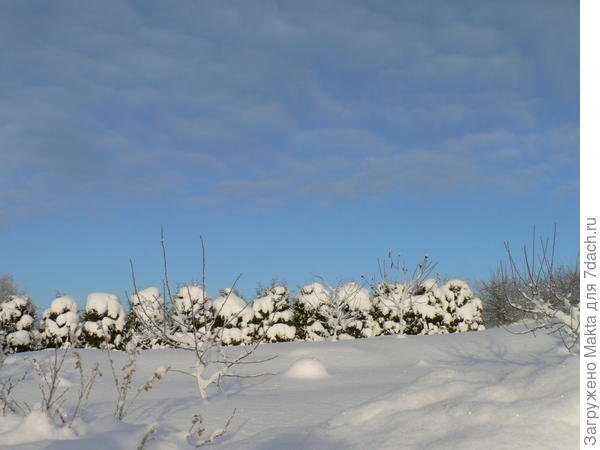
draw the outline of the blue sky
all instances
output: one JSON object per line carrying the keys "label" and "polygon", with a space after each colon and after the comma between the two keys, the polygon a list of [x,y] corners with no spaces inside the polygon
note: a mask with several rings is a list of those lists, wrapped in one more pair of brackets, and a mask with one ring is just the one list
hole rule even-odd
{"label": "blue sky", "polygon": [[139,285],[161,284],[160,226],[165,227],[172,285],[200,279],[200,233],[206,238],[209,292],[228,286],[240,271],[242,293],[250,297],[258,284],[276,278],[296,287],[318,274],[330,282],[377,273],[377,259],[391,249],[403,253],[410,264],[427,252],[438,265],[439,276],[474,280],[487,277],[504,256],[504,240],[517,247],[530,240],[533,225],[545,236],[558,224],[558,262],[573,263],[577,255],[579,208],[579,12],[578,1],[543,1],[203,2],[144,2],[4,1],[0,5],[0,274],[9,273],[41,306],[49,303],[57,290],[74,296],[82,304],[89,291],[130,291],[129,258],[135,262]]}

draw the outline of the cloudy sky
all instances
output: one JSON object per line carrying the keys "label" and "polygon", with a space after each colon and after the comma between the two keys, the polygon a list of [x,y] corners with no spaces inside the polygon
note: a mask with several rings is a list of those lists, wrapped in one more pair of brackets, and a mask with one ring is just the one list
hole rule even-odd
{"label": "cloudy sky", "polygon": [[559,262],[571,263],[577,257],[579,133],[579,9],[577,1],[476,1],[156,2],[2,1],[0,9],[0,274],[8,273],[41,304],[47,304],[58,290],[83,301],[89,291],[106,290],[121,294],[130,289],[129,258],[134,259],[139,284],[161,283],[160,225],[164,225],[173,285],[200,278],[199,234],[207,240],[208,288],[213,294],[243,272],[240,289],[250,297],[258,283],[277,278],[295,286],[320,275],[331,281],[377,273],[377,259],[393,248],[415,263],[426,250],[438,264],[439,276],[475,280],[488,276],[502,257],[504,240],[517,247],[530,240],[533,226],[547,235],[557,223]]}

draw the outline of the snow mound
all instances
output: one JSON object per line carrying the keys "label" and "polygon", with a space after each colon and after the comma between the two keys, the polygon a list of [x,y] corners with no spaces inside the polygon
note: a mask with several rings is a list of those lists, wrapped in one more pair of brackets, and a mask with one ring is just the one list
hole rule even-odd
{"label": "snow mound", "polygon": [[34,410],[22,419],[15,428],[5,433],[0,433],[0,441],[3,445],[16,445],[30,443],[39,441],[75,439],[76,435],[71,428],[65,426],[61,427],[56,426],[50,418],[44,413],[39,410]]}
{"label": "snow mound", "polygon": [[328,378],[330,376],[322,362],[313,358],[303,358],[293,363],[286,371],[284,375],[288,378],[295,379],[304,379],[315,380]]}

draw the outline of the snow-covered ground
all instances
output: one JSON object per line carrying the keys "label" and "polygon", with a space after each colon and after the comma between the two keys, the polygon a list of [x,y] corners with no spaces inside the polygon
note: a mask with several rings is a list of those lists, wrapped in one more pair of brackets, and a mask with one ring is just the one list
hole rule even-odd
{"label": "snow-covered ground", "polygon": [[[258,378],[229,378],[212,391],[208,402],[202,402],[193,379],[175,371],[179,369],[189,370],[194,364],[193,353],[179,350],[147,350],[139,356],[131,394],[152,375],[156,368],[170,364],[173,369],[148,392],[142,392],[121,423],[114,420],[116,393],[106,353],[98,350],[81,350],[86,371],[98,360],[103,376],[97,380],[81,419],[74,422],[73,427],[58,427],[36,411],[25,418],[13,415],[0,418],[0,448],[21,449],[135,449],[149,428],[155,425],[156,431],[144,449],[192,449],[185,437],[194,414],[202,414],[205,436],[223,425],[236,409],[227,433],[207,448],[276,450],[290,449],[573,449],[578,447],[578,357],[566,352],[559,341],[546,335],[515,335],[499,328],[485,331],[446,335],[398,337],[394,336],[335,342],[297,342],[263,345],[256,351],[254,358],[277,357],[259,365],[243,365],[240,373],[267,373]],[[1,377],[28,375],[14,392],[15,399],[28,402],[33,410],[40,401],[37,378],[27,357],[51,358],[53,350],[9,356],[1,370]],[[75,358],[70,354],[65,362],[61,386],[70,388],[66,395],[65,410],[73,407],[79,384],[79,372],[74,368]],[[126,362],[127,354],[112,351],[119,368]]]}

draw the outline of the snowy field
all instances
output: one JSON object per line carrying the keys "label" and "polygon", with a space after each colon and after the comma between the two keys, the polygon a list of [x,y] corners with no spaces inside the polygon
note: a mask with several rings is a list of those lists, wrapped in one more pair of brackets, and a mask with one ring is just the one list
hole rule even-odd
{"label": "snowy field", "polygon": [[[145,449],[193,449],[186,435],[194,415],[202,414],[206,437],[223,425],[236,409],[227,432],[215,442],[203,448],[276,450],[285,449],[573,449],[578,448],[578,357],[566,352],[559,341],[546,335],[515,335],[498,328],[485,331],[445,335],[399,337],[393,336],[335,342],[297,342],[262,345],[254,355],[255,359],[277,357],[261,364],[241,366],[239,373],[265,375],[254,378],[227,378],[218,388],[212,387],[208,402],[201,401],[194,379],[175,371],[192,367],[194,363],[193,353],[180,350],[146,350],[139,356],[130,396],[160,367],[170,364],[173,369],[148,392],[142,392],[121,423],[114,419],[116,392],[106,353],[99,350],[80,350],[86,374],[95,362],[99,362],[102,376],[98,378],[80,418],[69,427],[55,425],[35,409],[41,398],[38,388],[39,381],[27,357],[50,358],[55,354],[52,350],[12,355],[5,361],[1,376],[26,377],[12,395],[17,400],[27,402],[34,411],[24,418],[16,415],[0,416],[0,449],[137,449],[150,427],[157,429],[144,444]],[[61,387],[66,389],[64,408],[67,412],[75,405],[79,383],[79,372],[75,367],[75,356],[68,354],[61,377]],[[126,353],[113,351],[118,369],[127,361]]]}

